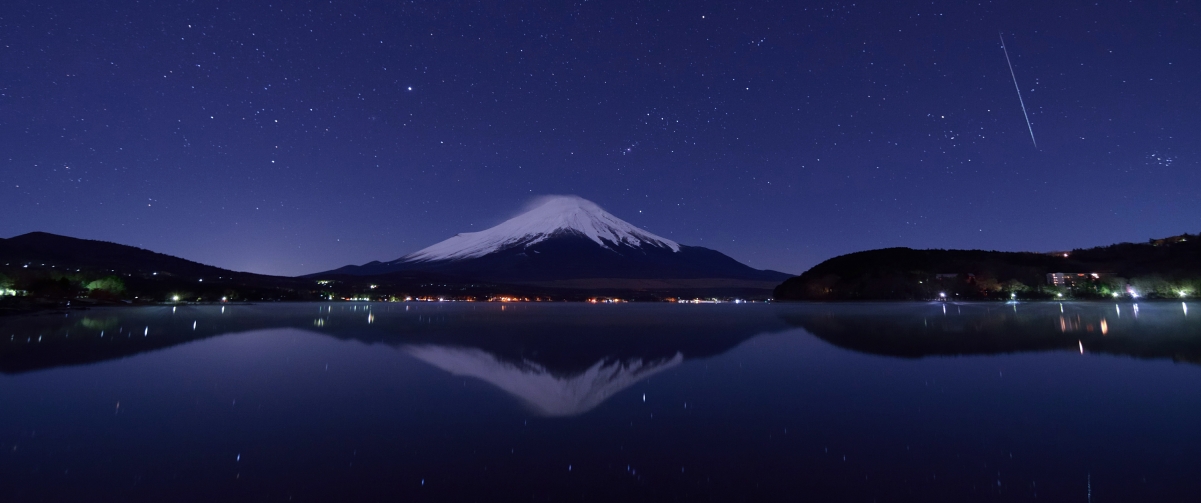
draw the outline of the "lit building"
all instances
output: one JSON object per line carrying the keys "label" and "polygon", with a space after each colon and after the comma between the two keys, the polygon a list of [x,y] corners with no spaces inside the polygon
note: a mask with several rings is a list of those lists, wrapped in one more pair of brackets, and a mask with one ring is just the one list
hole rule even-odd
{"label": "lit building", "polygon": [[1086,283],[1096,279],[1100,279],[1103,275],[1102,273],[1072,273],[1058,272],[1056,273],[1047,273],[1047,283],[1054,286],[1061,287],[1073,287],[1080,283]]}

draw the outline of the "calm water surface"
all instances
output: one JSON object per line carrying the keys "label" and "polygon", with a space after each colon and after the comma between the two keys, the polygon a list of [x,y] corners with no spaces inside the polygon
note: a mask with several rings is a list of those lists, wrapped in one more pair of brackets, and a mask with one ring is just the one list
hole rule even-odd
{"label": "calm water surface", "polygon": [[475,304],[301,304],[156,307],[80,311],[0,319],[0,501],[880,501],[1198,501],[1201,481],[1201,303],[1128,303],[687,305]]}

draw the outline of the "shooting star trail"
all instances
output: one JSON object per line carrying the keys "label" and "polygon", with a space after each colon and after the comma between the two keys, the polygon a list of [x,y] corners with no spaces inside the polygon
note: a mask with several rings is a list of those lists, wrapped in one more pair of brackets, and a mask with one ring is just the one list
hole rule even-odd
{"label": "shooting star trail", "polygon": [[1032,142],[1037,150],[1037,145],[1027,111],[1024,105],[1024,101],[1021,96],[1020,90],[1016,78],[1003,38],[1003,34],[999,34],[1001,41],[1001,45],[1005,55],[1009,69],[1011,73],[1019,99],[1025,120],[1026,120],[1032,141]]}

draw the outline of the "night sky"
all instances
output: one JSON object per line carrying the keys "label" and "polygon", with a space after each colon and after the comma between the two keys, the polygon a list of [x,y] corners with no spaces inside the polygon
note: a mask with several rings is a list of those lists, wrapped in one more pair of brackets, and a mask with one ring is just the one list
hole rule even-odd
{"label": "night sky", "polygon": [[[237,270],[291,275],[398,257],[453,235],[497,224],[540,194],[578,194],[624,219],[679,243],[712,247],[753,266],[797,273],[839,253],[893,246],[1051,251],[1201,231],[1201,10],[1196,2],[741,2],[217,2],[7,2],[0,11],[0,238],[37,230],[129,244]],[[998,35],[1003,34],[1037,144],[1032,141]]]}

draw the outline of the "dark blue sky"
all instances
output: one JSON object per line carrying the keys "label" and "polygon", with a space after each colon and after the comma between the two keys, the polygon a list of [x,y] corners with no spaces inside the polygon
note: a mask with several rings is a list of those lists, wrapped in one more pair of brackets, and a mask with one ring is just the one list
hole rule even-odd
{"label": "dark blue sky", "polygon": [[[537,194],[579,194],[636,225],[679,242],[715,248],[751,265],[796,273],[839,253],[891,246],[1055,250],[1201,231],[1201,13],[1196,2],[755,2],[254,2],[8,2],[0,13],[0,237],[37,230],[131,244],[215,265],[264,273],[301,274],[377,259],[393,259],[453,235],[499,223]],[[1033,146],[997,35],[1003,32],[1039,147]]]}

